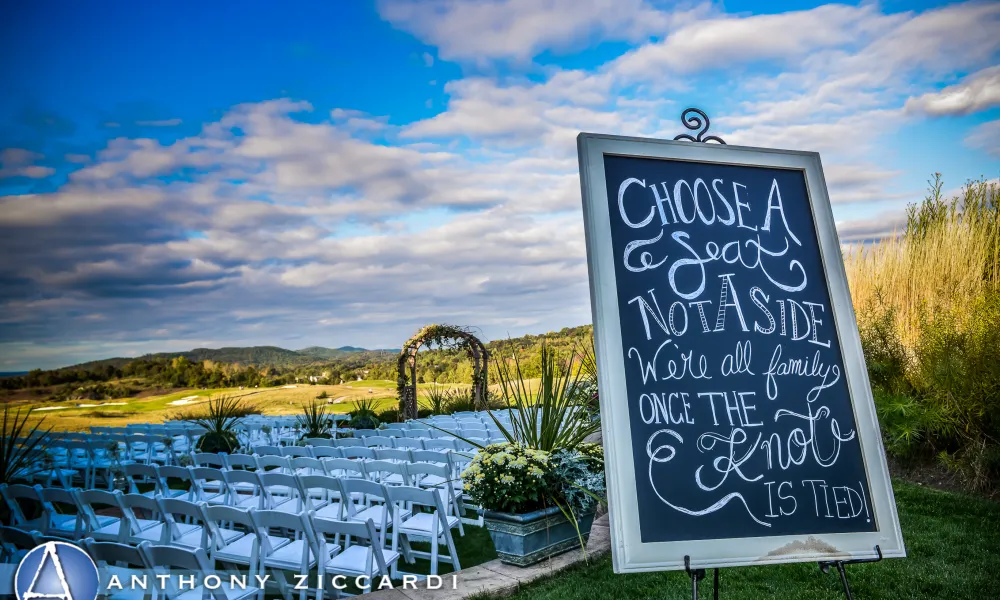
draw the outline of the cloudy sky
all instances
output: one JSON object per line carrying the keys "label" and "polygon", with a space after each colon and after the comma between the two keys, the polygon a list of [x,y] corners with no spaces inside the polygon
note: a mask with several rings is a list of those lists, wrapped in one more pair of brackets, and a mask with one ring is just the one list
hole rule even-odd
{"label": "cloudy sky", "polygon": [[0,329],[0,372],[55,367],[95,358],[228,345],[398,347],[418,326],[437,321],[474,326],[491,339],[588,323],[590,318],[575,142],[578,131],[664,137],[682,132],[678,116],[688,104],[707,110],[714,130],[730,143],[818,151],[822,156],[842,239],[859,239],[891,231],[937,170],[952,189],[971,177],[1000,175],[1000,2],[821,4],[817,2],[661,2],[653,0],[344,0],[332,2],[3,3],[0,15]]}

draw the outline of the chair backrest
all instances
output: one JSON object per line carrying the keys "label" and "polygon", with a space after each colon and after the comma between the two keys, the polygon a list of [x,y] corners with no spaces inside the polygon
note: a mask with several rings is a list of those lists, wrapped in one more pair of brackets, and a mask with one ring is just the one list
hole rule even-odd
{"label": "chair backrest", "polygon": [[304,441],[309,445],[315,447],[332,447],[332,440],[328,438],[304,438]]}
{"label": "chair backrest", "polygon": [[351,447],[364,447],[364,443],[362,439],[356,438],[345,438],[341,439],[334,440],[333,445],[336,447],[344,448]]}
{"label": "chair backrest", "polygon": [[160,490],[164,493],[167,493],[168,484],[170,479],[178,479],[189,484],[189,496],[191,495],[190,491],[190,487],[193,482],[191,472],[188,467],[172,466],[156,466],[155,469],[157,473],[159,483],[164,489]]}
{"label": "chair backrest", "polygon": [[329,458],[321,461],[326,470],[327,474],[334,477],[354,478],[367,479],[367,472],[365,468],[364,462],[345,458]]}
{"label": "chair backrest", "polygon": [[[81,541],[83,547],[99,567],[113,566],[136,566],[145,569],[149,568],[141,552],[137,547],[126,544],[113,542],[96,541],[92,538],[87,538]],[[127,581],[122,583],[127,586]]]}
{"label": "chair backrest", "polygon": [[[253,498],[257,498],[257,505],[262,507],[264,500],[260,478],[260,474],[254,471],[231,471],[224,471],[223,474],[229,496],[227,502],[230,505],[234,505],[241,499],[245,500]],[[239,484],[248,484],[253,487],[248,490],[243,485],[242,489]],[[239,493],[241,491],[250,491],[249,495]]]}
{"label": "chair backrest", "polygon": [[223,456],[227,468],[234,470],[257,470],[257,461],[255,456],[247,454],[231,454]]}
{"label": "chair backrest", "polygon": [[430,439],[428,440],[423,440],[424,448],[427,450],[443,449],[448,450],[457,450],[455,440],[437,439]]}
{"label": "chair backrest", "polygon": [[280,472],[287,473],[291,472],[290,459],[284,456],[271,455],[257,456],[257,468],[262,472],[273,470]]}
{"label": "chair backrest", "polygon": [[403,449],[424,449],[423,440],[412,438],[399,437],[395,439],[395,447]]}
{"label": "chair backrest", "polygon": [[194,464],[199,467],[227,468],[227,464],[225,458],[225,453],[192,453],[192,459]]}
{"label": "chair backrest", "polygon": [[411,480],[407,471],[407,465],[403,463],[381,460],[373,460],[365,463],[365,467],[370,479],[384,483],[389,476],[395,474],[400,476],[403,485],[408,485]]}
{"label": "chair backrest", "polygon": [[410,462],[412,459],[409,449],[387,448],[377,448],[375,450],[376,460],[390,460],[406,462]]}
{"label": "chair backrest", "polygon": [[260,544],[270,544],[266,536],[261,536],[247,510],[224,505],[204,506],[205,523],[212,541],[209,547],[209,558],[214,558],[215,551],[223,548],[226,544],[222,529],[231,529],[238,527],[246,531],[246,535],[251,535],[255,538],[251,550],[251,555],[247,557],[252,565],[256,564]]}
{"label": "chair backrest", "polygon": [[[319,556],[318,549],[318,544],[312,522],[307,512],[291,513],[273,510],[250,510],[249,513],[257,530],[262,533],[266,532],[272,528],[277,528],[295,531],[301,534],[303,539],[314,556]],[[262,547],[261,552],[262,558],[266,558],[270,554],[270,550]]]}
{"label": "chair backrest", "polygon": [[298,477],[290,474],[273,472],[259,474],[264,496],[264,509],[267,510],[275,509],[279,503],[276,501],[275,492],[281,492],[280,496],[294,496],[296,499],[296,510],[303,510],[303,496]]}
{"label": "chair backrest", "polygon": [[326,471],[321,461],[317,458],[303,457],[297,457],[290,460],[291,468],[295,473],[300,475],[304,474],[325,475]]}
{"label": "chair backrest", "polygon": [[365,447],[347,447],[341,449],[342,453],[345,458],[352,458],[373,459],[375,458],[374,449]]}
{"label": "chair backrest", "polygon": [[427,507],[436,511],[444,530],[448,530],[447,513],[441,498],[439,494],[434,491],[422,489],[418,487],[408,486],[386,486],[385,489],[387,501],[397,506],[408,505],[418,505]]}
{"label": "chair backrest", "polygon": [[[76,521],[72,535],[74,539],[78,538],[84,525],[84,518],[83,511],[76,494],[76,490],[70,490],[63,488],[41,488],[39,491],[42,502],[44,511],[47,516],[50,526],[55,524],[52,518],[59,514],[64,514],[56,508],[56,504],[71,507],[75,510]],[[62,531],[67,531],[64,526],[59,528]],[[47,534],[52,531],[46,531]]]}
{"label": "chair backrest", "polygon": [[446,464],[450,466],[449,453],[432,450],[412,450],[411,455],[414,462],[424,462]]}
{"label": "chair backrest", "polygon": [[[171,539],[175,540],[181,537],[182,533],[177,526],[177,515],[184,517],[183,521],[189,523],[193,521],[197,521],[203,524],[207,521],[204,512],[204,505],[180,499],[166,498],[157,495],[155,499],[160,508],[160,512],[170,530]],[[205,548],[208,543],[208,530],[202,526],[202,538],[200,547]]]}
{"label": "chair backrest", "polygon": [[27,500],[42,507],[43,502],[39,491],[41,486],[32,486],[21,484],[0,484],[0,493],[13,518],[13,525],[22,525],[27,523],[28,521],[20,505],[19,500]]}
{"label": "chair backrest", "polygon": [[[376,482],[358,479],[341,479],[340,481],[343,492],[344,505],[346,509],[346,515],[349,520],[355,518],[359,510],[363,510],[367,501],[380,500],[385,503],[386,509],[383,513],[383,522],[375,525],[384,533],[388,523],[394,521],[395,510],[393,504],[388,501],[387,488],[388,487]],[[362,506],[358,507],[355,502],[348,500],[352,498],[361,498]]]}
{"label": "chair backrest", "polygon": [[[162,519],[159,505],[155,499],[141,494],[137,494],[130,493],[116,496],[125,519],[128,521],[130,529],[133,534],[138,534],[142,529],[135,513],[136,509],[141,509],[150,513],[149,518],[156,520]],[[168,529],[164,527],[161,533],[162,536],[160,541],[166,541],[168,533]],[[123,537],[127,536],[126,531],[120,531]]]}
{"label": "chair backrest", "polygon": [[393,448],[393,437],[379,435],[371,435],[362,437],[366,447],[372,448],[376,448],[380,447],[385,448]]}
{"label": "chair backrest", "polygon": [[315,508],[314,503],[314,497],[318,494],[322,494],[322,500],[329,502],[336,502],[343,497],[343,490],[339,479],[323,475],[303,475],[298,477],[301,490],[304,495],[304,503],[307,509],[312,510]]}
{"label": "chair backrest", "polygon": [[366,437],[374,436],[378,436],[378,430],[372,429],[356,429],[354,432],[354,439],[362,439]]}
{"label": "chair backrest", "polygon": [[262,445],[260,446],[256,446],[252,448],[254,454],[261,456],[282,456],[282,451],[280,446],[274,446]]}
{"label": "chair backrest", "polygon": [[192,485],[191,494],[192,499],[196,501],[204,501],[206,495],[205,482],[212,482],[216,484],[213,488],[217,486],[221,492],[225,487],[225,478],[221,469],[206,467],[190,467]]}
{"label": "chair backrest", "polygon": [[83,515],[85,531],[91,532],[97,529],[102,528],[94,506],[101,506],[121,510],[120,491],[109,492],[109,491],[93,489],[94,490],[75,490],[77,501]]}
{"label": "chair backrest", "polygon": [[281,448],[281,455],[288,457],[313,457],[312,449],[308,447],[296,446],[285,446]]}
{"label": "chair backrest", "polygon": [[323,458],[341,458],[344,457],[340,448],[330,446],[326,447],[322,446],[317,446],[312,449],[314,457],[318,459]]}

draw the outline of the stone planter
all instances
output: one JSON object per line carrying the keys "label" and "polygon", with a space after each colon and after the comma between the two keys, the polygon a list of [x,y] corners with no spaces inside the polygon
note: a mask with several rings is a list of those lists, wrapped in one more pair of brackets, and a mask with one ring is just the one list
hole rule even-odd
{"label": "stone planter", "polygon": [[[580,538],[572,522],[564,516],[557,506],[525,514],[513,514],[488,511],[484,511],[484,520],[501,562],[518,566],[528,566],[545,559],[580,547]],[[589,536],[594,517],[594,511],[581,515],[577,515],[577,523],[585,545]]]}

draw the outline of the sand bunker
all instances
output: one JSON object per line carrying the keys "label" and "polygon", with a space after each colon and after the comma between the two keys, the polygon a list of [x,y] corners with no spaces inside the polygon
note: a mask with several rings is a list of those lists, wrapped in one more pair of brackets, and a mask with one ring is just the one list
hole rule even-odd
{"label": "sand bunker", "polygon": [[196,395],[185,397],[181,399],[169,402],[168,404],[174,406],[181,406],[189,404],[194,400],[200,397]]}

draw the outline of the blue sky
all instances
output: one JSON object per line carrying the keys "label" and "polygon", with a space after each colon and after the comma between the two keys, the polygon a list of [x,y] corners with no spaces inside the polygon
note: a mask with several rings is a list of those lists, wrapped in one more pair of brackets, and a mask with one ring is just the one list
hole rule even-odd
{"label": "blue sky", "polygon": [[579,130],[668,138],[680,132],[679,114],[688,104],[702,107],[713,117],[713,129],[731,143],[820,151],[843,241],[883,235],[898,227],[906,204],[921,198],[931,173],[941,171],[950,190],[975,177],[1000,176],[1000,5],[993,3],[660,2],[643,0],[382,0],[374,2],[295,2],[3,3],[0,129],[0,372],[58,366],[106,356],[229,345],[394,347],[428,321],[476,326],[490,339],[589,322],[589,309],[575,151]]}

